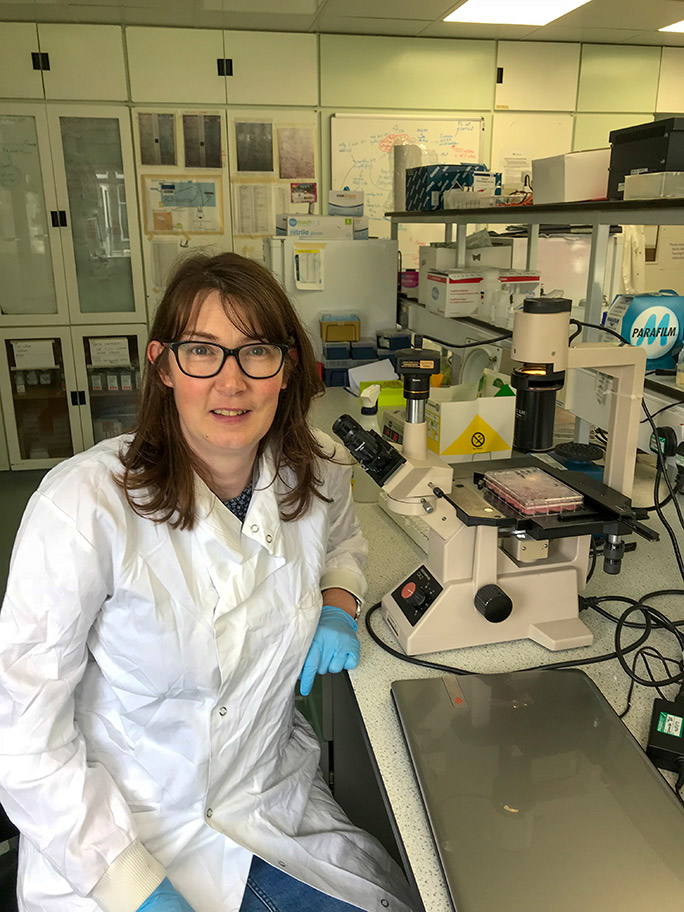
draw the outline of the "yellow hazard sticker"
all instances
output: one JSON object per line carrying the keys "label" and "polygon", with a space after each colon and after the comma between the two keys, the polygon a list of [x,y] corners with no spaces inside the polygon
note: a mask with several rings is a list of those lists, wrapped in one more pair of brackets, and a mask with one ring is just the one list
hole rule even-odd
{"label": "yellow hazard sticker", "polygon": [[495,452],[510,449],[510,445],[479,415],[475,415],[463,432],[446,448],[442,450],[442,455],[470,455],[483,452]]}

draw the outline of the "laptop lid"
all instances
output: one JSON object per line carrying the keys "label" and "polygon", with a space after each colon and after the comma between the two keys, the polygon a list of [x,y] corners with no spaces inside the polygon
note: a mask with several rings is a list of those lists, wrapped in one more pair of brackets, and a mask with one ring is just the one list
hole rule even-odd
{"label": "laptop lid", "polygon": [[549,670],[491,675],[454,676],[394,681],[392,692],[454,906],[460,912],[641,912],[652,909],[679,908],[684,901],[684,808],[592,681],[580,670]]}

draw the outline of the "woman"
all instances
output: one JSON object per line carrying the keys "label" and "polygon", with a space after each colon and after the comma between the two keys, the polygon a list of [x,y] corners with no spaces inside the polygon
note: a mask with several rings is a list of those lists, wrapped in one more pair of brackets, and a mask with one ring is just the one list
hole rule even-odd
{"label": "woman", "polygon": [[103,442],[51,470],[27,508],[15,546],[5,602],[0,617],[0,800],[21,831],[19,893],[22,912],[233,912],[367,909],[407,911],[411,899],[400,872],[376,841],[348,822],[322,781],[316,739],[294,708],[295,682],[307,693],[316,673],[354,667],[359,656],[354,615],[366,589],[362,569],[367,549],[352,510],[349,469],[336,459],[332,440],[309,430],[306,411],[320,386],[310,343],[284,292],[264,267],[231,253],[212,258],[199,254],[183,262],[172,278],[152,326],[139,420],[132,435]]}

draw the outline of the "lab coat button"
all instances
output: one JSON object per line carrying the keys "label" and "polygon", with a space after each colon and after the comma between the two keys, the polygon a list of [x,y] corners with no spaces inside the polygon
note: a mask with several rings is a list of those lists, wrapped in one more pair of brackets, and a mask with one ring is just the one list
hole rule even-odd
{"label": "lab coat button", "polygon": [[225,706],[221,706],[219,710],[219,715],[224,716],[225,716],[227,712],[227,708]]}
{"label": "lab coat button", "polygon": [[385,899],[382,899],[380,902],[383,907],[389,907],[389,901]]}
{"label": "lab coat button", "polygon": [[286,868],[286,864],[282,861],[278,861],[278,865],[284,869]]}
{"label": "lab coat button", "polygon": [[250,527],[251,531],[256,533],[257,532],[259,531],[259,526],[255,523],[253,523]]}
{"label": "lab coat button", "polygon": [[210,807],[208,810],[207,808],[206,814],[207,818],[211,818],[213,814],[213,811]]}
{"label": "lab coat button", "polygon": [[272,536],[273,535],[267,534],[265,538],[267,543],[271,543],[273,539]]}

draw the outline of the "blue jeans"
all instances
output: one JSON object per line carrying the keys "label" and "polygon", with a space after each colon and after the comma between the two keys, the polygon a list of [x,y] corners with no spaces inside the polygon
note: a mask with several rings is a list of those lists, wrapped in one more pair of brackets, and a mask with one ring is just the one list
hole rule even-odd
{"label": "blue jeans", "polygon": [[239,912],[360,912],[357,907],[329,896],[275,868],[254,855],[241,906]]}

